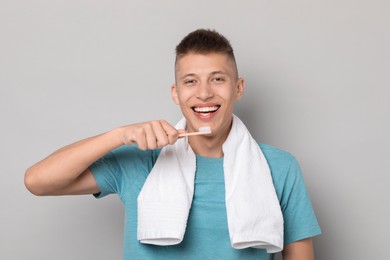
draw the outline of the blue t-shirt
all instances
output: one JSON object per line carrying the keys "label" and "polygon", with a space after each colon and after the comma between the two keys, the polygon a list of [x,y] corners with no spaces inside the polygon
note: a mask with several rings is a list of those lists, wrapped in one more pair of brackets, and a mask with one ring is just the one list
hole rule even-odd
{"label": "blue t-shirt", "polygon": [[[143,151],[134,146],[123,146],[107,154],[90,167],[101,192],[94,195],[99,198],[116,192],[122,200],[125,210],[124,251],[124,259],[253,259],[264,260],[272,259],[272,255],[267,254],[265,250],[249,248],[236,250],[231,245],[228,230],[225,202],[225,190],[223,168],[223,158],[208,158],[196,156],[196,168],[193,200],[183,241],[179,245],[169,246],[158,246],[139,243],[137,239],[137,197],[161,150],[160,149]],[[273,147],[261,144],[260,146],[270,167],[275,188],[281,207],[284,219],[284,240],[285,244],[320,234],[321,232],[303,181],[298,164],[292,155]]]}

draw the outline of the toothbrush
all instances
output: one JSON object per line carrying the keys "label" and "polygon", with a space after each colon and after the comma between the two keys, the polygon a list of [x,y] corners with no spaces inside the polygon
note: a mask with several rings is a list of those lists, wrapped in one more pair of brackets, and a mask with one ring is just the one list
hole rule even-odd
{"label": "toothbrush", "polygon": [[179,134],[179,137],[192,136],[196,135],[200,135],[211,134],[211,130],[210,126],[206,126],[204,127],[200,127],[198,132],[192,132]]}

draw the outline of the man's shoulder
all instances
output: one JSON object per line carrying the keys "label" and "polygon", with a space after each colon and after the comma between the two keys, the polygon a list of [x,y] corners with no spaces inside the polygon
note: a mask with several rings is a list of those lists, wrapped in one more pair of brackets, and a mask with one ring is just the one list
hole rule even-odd
{"label": "man's shoulder", "polygon": [[258,143],[258,144],[260,148],[267,160],[275,161],[273,160],[275,160],[279,162],[283,161],[288,162],[295,160],[294,156],[291,153],[271,145],[262,143]]}
{"label": "man's shoulder", "polygon": [[286,178],[291,177],[289,178],[293,178],[299,172],[293,169],[299,169],[298,163],[294,156],[290,153],[286,151],[276,147],[269,145],[260,143],[259,145],[266,159],[271,171],[271,173],[275,182],[284,182]]}

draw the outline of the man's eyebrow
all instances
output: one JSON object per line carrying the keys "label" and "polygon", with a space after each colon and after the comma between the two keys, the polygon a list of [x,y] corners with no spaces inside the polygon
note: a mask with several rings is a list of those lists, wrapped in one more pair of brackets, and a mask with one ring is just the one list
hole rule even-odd
{"label": "man's eyebrow", "polygon": [[180,80],[181,80],[187,77],[193,77],[197,75],[194,73],[189,73],[187,74],[186,74],[181,77],[180,76]]}
{"label": "man's eyebrow", "polygon": [[214,71],[210,73],[210,75],[221,74],[227,75],[228,73],[224,71]]}
{"label": "man's eyebrow", "polygon": [[[186,74],[179,78],[181,79],[178,80],[182,80],[187,77],[197,77],[197,74],[193,73],[188,73]],[[210,75],[214,75],[219,74],[228,75],[228,73],[224,71],[218,70],[219,71],[214,71],[208,74]]]}

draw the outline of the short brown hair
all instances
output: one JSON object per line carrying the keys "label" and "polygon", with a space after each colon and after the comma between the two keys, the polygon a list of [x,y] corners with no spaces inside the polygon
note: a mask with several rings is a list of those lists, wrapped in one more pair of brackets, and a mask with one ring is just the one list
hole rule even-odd
{"label": "short brown hair", "polygon": [[187,54],[192,53],[202,54],[217,53],[226,54],[234,62],[236,73],[237,71],[236,61],[234,54],[233,49],[229,41],[221,34],[214,30],[206,29],[199,29],[190,33],[182,39],[182,40],[176,47],[176,58],[175,65],[177,62],[178,58]]}
{"label": "short brown hair", "polygon": [[228,55],[234,59],[234,55],[233,50],[229,41],[222,35],[214,30],[206,29],[199,29],[192,32],[183,38],[181,42],[177,45],[176,50],[176,56],[179,56],[187,54],[191,52],[202,54],[212,53],[216,52],[217,53],[224,53]]}

